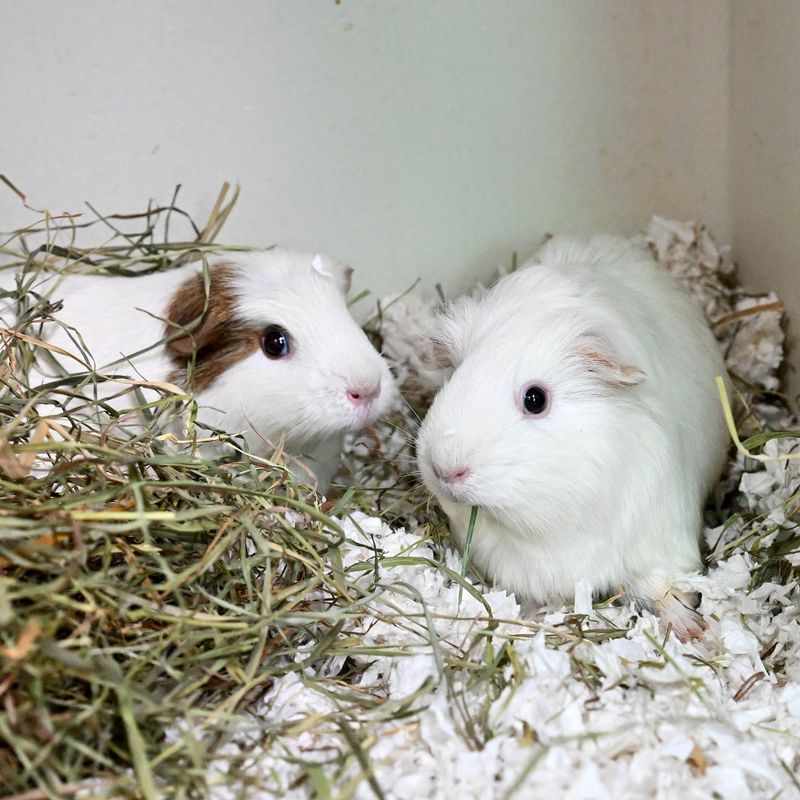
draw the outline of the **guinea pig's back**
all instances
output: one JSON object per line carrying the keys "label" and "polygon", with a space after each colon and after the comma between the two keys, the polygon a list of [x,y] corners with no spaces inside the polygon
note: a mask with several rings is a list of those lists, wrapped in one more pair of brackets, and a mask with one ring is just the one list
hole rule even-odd
{"label": "guinea pig's back", "polygon": [[[187,275],[186,268],[133,278],[86,275],[66,275],[53,285],[50,296],[53,301],[61,301],[63,307],[53,315],[63,324],[50,324],[45,332],[49,342],[70,352],[80,354],[66,325],[78,331],[97,368],[102,368],[145,350],[134,362],[138,371],[152,379],[163,378],[168,368],[168,361],[158,343],[164,336],[165,328],[163,318],[171,295],[179,284]],[[123,363],[114,368],[115,373],[129,373],[135,377],[133,368]],[[74,362],[68,367],[73,371],[78,365]]]}

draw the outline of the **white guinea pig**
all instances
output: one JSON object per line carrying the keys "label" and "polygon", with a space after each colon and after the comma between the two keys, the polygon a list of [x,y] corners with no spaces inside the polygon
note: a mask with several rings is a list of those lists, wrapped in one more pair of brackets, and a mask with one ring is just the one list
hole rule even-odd
{"label": "white guinea pig", "polygon": [[[328,258],[277,249],[219,254],[209,258],[207,274],[200,261],[169,271],[128,278],[82,275],[62,275],[50,293],[51,300],[63,300],[63,307],[54,317],[79,332],[99,372],[190,386],[196,393],[199,421],[229,433],[244,434],[250,452],[268,456],[280,442],[310,469],[323,487],[336,465],[344,433],[363,428],[384,412],[397,392],[387,365],[349,313],[345,300],[351,269]],[[48,341],[72,353],[79,352],[67,329],[49,323],[44,334]],[[70,372],[79,369],[73,360],[62,359]],[[38,284],[36,292],[47,292],[47,284]],[[147,352],[130,358],[131,354],[150,348]],[[309,480],[302,469],[295,472]]]}
{"label": "white guinea pig", "polygon": [[480,508],[472,548],[472,560],[494,581],[529,601],[548,602],[570,598],[579,579],[587,579],[598,594],[621,591],[657,611],[682,639],[701,635],[703,623],[689,605],[691,599],[670,588],[675,576],[701,567],[698,539],[701,530],[703,502],[718,477],[726,455],[727,434],[714,377],[727,374],[718,347],[699,310],[649,254],[621,238],[597,237],[585,242],[558,237],[549,241],[525,267],[499,280],[480,300],[465,298],[453,303],[440,320],[433,347],[453,371],[433,403],[418,436],[418,459],[423,479],[448,514],[453,531],[463,543],[471,506]]}

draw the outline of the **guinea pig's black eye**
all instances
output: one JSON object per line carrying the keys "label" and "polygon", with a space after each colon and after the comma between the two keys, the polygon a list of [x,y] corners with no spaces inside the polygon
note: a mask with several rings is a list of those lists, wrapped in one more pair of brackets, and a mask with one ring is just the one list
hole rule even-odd
{"label": "guinea pig's black eye", "polygon": [[265,353],[269,358],[278,359],[287,356],[290,351],[290,338],[288,333],[282,327],[275,325],[270,325],[265,330],[262,336],[262,347]]}
{"label": "guinea pig's black eye", "polygon": [[548,403],[548,395],[546,391],[543,387],[536,385],[531,385],[525,391],[523,401],[524,408],[527,413],[537,415],[542,413],[547,409]]}

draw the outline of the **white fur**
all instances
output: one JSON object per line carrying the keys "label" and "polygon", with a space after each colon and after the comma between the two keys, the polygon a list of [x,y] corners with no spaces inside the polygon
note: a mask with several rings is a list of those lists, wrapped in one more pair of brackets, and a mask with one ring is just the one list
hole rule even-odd
{"label": "white fur", "polygon": [[[622,591],[656,606],[679,634],[696,634],[690,614],[668,589],[675,575],[701,567],[698,544],[703,502],[719,473],[725,457],[727,435],[713,379],[726,373],[720,352],[699,310],[649,254],[622,239],[597,237],[587,242],[554,238],[524,267],[500,280],[481,300],[458,300],[442,318],[439,336],[455,367],[424,420],[417,445],[422,477],[448,514],[454,532],[463,542],[471,505],[480,506],[472,553],[474,560],[493,580],[529,600],[543,602],[570,597],[578,580],[587,579],[598,593]],[[551,406],[542,418],[524,414],[518,400],[525,387],[538,382],[550,390]],[[588,371],[584,351],[599,349],[620,364],[632,368],[614,377]],[[441,473],[467,467],[471,472],[462,484],[448,489],[433,473],[434,463]]]}
{"label": "white fur", "polygon": [[[226,369],[206,390],[198,392],[199,421],[230,433],[243,434],[252,453],[267,457],[279,443],[303,460],[324,486],[335,466],[344,433],[364,427],[385,411],[397,393],[388,367],[351,316],[345,302],[348,268],[326,257],[276,250],[228,253],[209,260],[234,264],[237,317],[260,330],[273,323],[285,327],[292,339],[292,353],[284,359],[269,360],[260,349]],[[38,291],[49,291],[53,300],[63,299],[63,308],[55,318],[78,331],[98,372],[162,382],[175,369],[160,343],[164,336],[164,313],[174,293],[187,278],[203,269],[199,262],[170,271],[140,277],[64,276],[38,287]],[[346,397],[348,387],[381,384],[380,397],[368,404],[357,408]],[[71,352],[81,354],[65,328],[52,324],[44,332],[48,341]],[[68,359],[59,359],[71,371],[80,371],[79,364]],[[130,359],[130,354],[152,346],[149,352]],[[119,391],[119,384],[111,384],[105,392]]]}

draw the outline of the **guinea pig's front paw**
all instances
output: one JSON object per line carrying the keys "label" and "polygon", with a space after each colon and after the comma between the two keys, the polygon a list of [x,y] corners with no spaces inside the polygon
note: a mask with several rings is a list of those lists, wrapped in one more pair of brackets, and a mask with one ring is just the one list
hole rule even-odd
{"label": "guinea pig's front paw", "polygon": [[655,609],[660,619],[660,626],[663,633],[671,629],[682,643],[686,643],[692,640],[703,640],[708,625],[701,615],[692,608],[692,596],[673,590],[654,603]]}

